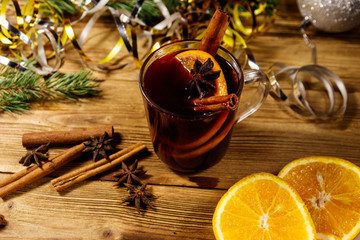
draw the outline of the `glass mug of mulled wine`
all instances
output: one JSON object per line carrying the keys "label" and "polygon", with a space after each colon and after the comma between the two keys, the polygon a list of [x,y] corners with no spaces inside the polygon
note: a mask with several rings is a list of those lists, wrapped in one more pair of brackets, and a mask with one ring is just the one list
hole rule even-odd
{"label": "glass mug of mulled wine", "polygon": [[[233,126],[257,110],[265,99],[269,91],[270,85],[264,73],[257,70],[251,70],[244,73],[241,66],[233,55],[221,46],[218,50],[215,59],[220,66],[226,80],[228,96],[237,96],[238,104],[236,110],[221,109],[210,112],[207,106],[203,112],[202,106],[194,107],[194,100],[189,94],[189,83],[192,77],[189,72],[176,57],[182,52],[198,48],[200,42],[195,40],[187,41],[183,40],[170,43],[163,46],[148,56],[143,65],[140,72],[140,87],[142,94],[149,128],[154,150],[160,159],[173,170],[181,172],[193,172],[205,169],[217,163],[224,156],[230,140]],[[258,83],[255,93],[244,102],[239,99],[244,86],[254,82]],[[195,83],[191,91],[199,91]]]}

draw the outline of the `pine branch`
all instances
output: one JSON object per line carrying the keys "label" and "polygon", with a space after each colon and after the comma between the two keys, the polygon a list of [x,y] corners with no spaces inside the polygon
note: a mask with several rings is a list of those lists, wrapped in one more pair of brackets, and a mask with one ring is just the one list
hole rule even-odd
{"label": "pine branch", "polygon": [[[72,2],[71,0],[64,0],[60,1],[56,0],[42,0],[41,2],[42,4],[40,5],[42,10],[49,10],[49,6],[51,6],[52,10],[53,10],[60,16],[65,16],[74,15],[78,13],[79,11],[76,7]],[[46,11],[41,11],[44,12],[48,12]]]}
{"label": "pine branch", "polygon": [[49,79],[45,80],[41,86],[43,90],[49,97],[54,98],[60,97],[72,100],[78,100],[80,97],[97,96],[99,95],[99,91],[92,82],[96,80],[91,78],[91,72],[87,71],[88,72],[82,72],[75,74],[64,74],[56,73],[52,75]]}
{"label": "pine branch", "polygon": [[177,6],[178,8],[181,4],[186,3],[184,0],[184,2],[176,0],[165,0],[163,1],[166,6],[170,12],[171,13],[176,12],[177,10]]}
{"label": "pine branch", "polygon": [[[162,16],[157,3],[152,0],[145,0],[143,3],[140,11],[138,17],[140,19],[146,24],[149,26],[152,26],[157,23],[159,19],[158,18]],[[108,2],[107,5],[115,9],[121,9],[125,10],[129,12],[132,12],[137,2],[137,0],[114,0]]]}
{"label": "pine branch", "polygon": [[[52,11],[50,11],[49,6],[55,11],[58,16],[71,16],[79,13],[79,9],[75,6],[71,0],[65,0],[61,1],[55,0],[42,0],[41,9],[43,10],[42,13],[46,14],[51,14]],[[153,0],[145,0],[143,4],[140,12],[138,17],[144,22],[148,25],[152,25],[156,23],[157,18],[161,17],[161,13],[156,4]],[[136,4],[138,0],[112,0],[107,3],[107,5],[115,9],[122,9],[131,12]]]}
{"label": "pine branch", "polygon": [[88,97],[99,96],[100,92],[95,79],[91,77],[91,72],[82,72],[75,74],[67,74],[55,73],[46,79],[36,73],[29,71],[22,72],[9,68],[5,68],[1,70],[0,79],[0,110],[11,112],[19,113],[24,110],[29,110],[31,103],[49,100],[54,100],[63,99],[75,101],[83,97]]}

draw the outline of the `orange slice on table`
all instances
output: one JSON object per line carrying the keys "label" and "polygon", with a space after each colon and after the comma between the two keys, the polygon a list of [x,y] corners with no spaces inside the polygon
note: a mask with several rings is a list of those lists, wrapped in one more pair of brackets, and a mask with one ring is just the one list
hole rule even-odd
{"label": "orange slice on table", "polygon": [[341,239],[336,236],[331,234],[330,234],[317,233],[317,240],[339,240]]}
{"label": "orange slice on table", "polygon": [[221,68],[217,61],[215,60],[213,56],[206,52],[201,50],[189,50],[181,52],[175,56],[177,57],[175,58],[179,59],[183,66],[190,72],[194,65],[195,61],[195,60],[199,60],[203,64],[209,57],[214,64],[212,71],[221,71],[219,78],[218,78],[213,82],[216,87],[215,89],[214,96],[221,96],[226,95],[228,94],[226,80]]}
{"label": "orange slice on table", "polygon": [[334,235],[343,240],[353,239],[360,233],[360,168],[351,162],[339,158],[331,157],[314,156],[316,157],[308,157],[296,160],[289,163],[280,171],[279,176],[295,188],[299,193],[306,205],[311,215],[317,231],[323,236],[330,235]]}
{"label": "orange slice on table", "polygon": [[297,240],[316,240],[316,234],[315,229],[310,215],[299,195],[290,185],[281,179],[269,173],[256,173],[242,179],[232,186],[223,196],[218,203],[213,218],[213,228],[216,239],[220,240],[255,239],[268,240],[272,239]]}

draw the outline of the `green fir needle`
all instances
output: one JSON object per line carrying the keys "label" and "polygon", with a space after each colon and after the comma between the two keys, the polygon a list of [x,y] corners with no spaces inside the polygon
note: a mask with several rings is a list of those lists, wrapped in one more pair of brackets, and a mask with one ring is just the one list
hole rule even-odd
{"label": "green fir needle", "polygon": [[90,70],[74,74],[62,74],[57,72],[46,78],[31,71],[22,72],[9,68],[4,67],[1,71],[0,76],[0,110],[13,113],[19,113],[25,110],[29,110],[31,102],[41,102],[47,100],[54,100],[63,99],[75,101],[79,99],[79,98],[99,96],[100,92],[96,79],[92,78]]}

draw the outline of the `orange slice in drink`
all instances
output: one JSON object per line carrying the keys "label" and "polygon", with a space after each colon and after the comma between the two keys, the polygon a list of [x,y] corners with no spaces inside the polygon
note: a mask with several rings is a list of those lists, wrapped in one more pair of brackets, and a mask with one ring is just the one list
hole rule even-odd
{"label": "orange slice in drink", "polygon": [[216,239],[220,240],[249,239],[261,239],[265,240],[276,239],[307,240],[316,240],[316,234],[315,229],[310,215],[306,207],[299,194],[286,182],[278,177],[268,173],[256,173],[242,179],[233,185],[222,197],[218,203],[213,218],[213,228]]}
{"label": "orange slice in drink", "polygon": [[194,68],[194,64],[196,60],[198,60],[203,64],[210,58],[214,65],[212,71],[221,71],[220,74],[219,78],[218,78],[212,83],[216,86],[214,92],[214,96],[221,96],[226,95],[228,94],[226,80],[224,75],[220,66],[214,58],[213,56],[208,53],[204,51],[198,50],[188,50],[186,51],[180,52],[180,53],[176,55],[176,57],[189,72]]}
{"label": "orange slice in drink", "polygon": [[[220,71],[220,76],[211,83],[215,85],[215,90],[211,93],[215,96],[224,96],[228,94],[227,85],[225,77],[219,64],[212,55],[204,51],[200,50],[187,50],[177,54],[176,57],[186,69],[190,72],[194,67],[195,61],[198,60],[203,64],[210,58],[213,63],[212,71]],[[212,128],[207,131],[207,133],[201,136],[197,139],[190,143],[185,145],[177,145],[177,149],[187,149],[196,148],[202,145],[211,139],[220,129],[223,125],[227,118],[229,112],[226,112],[220,116],[218,121],[214,124]],[[198,153],[194,153],[195,155]]]}
{"label": "orange slice in drink", "polygon": [[339,158],[315,156],[300,159],[293,161],[288,164],[280,171],[279,176],[295,188],[299,193],[306,205],[311,215],[317,231],[323,238],[318,239],[328,239],[324,237],[333,235],[343,240],[353,239],[360,233],[360,168],[354,164],[348,161]]}

